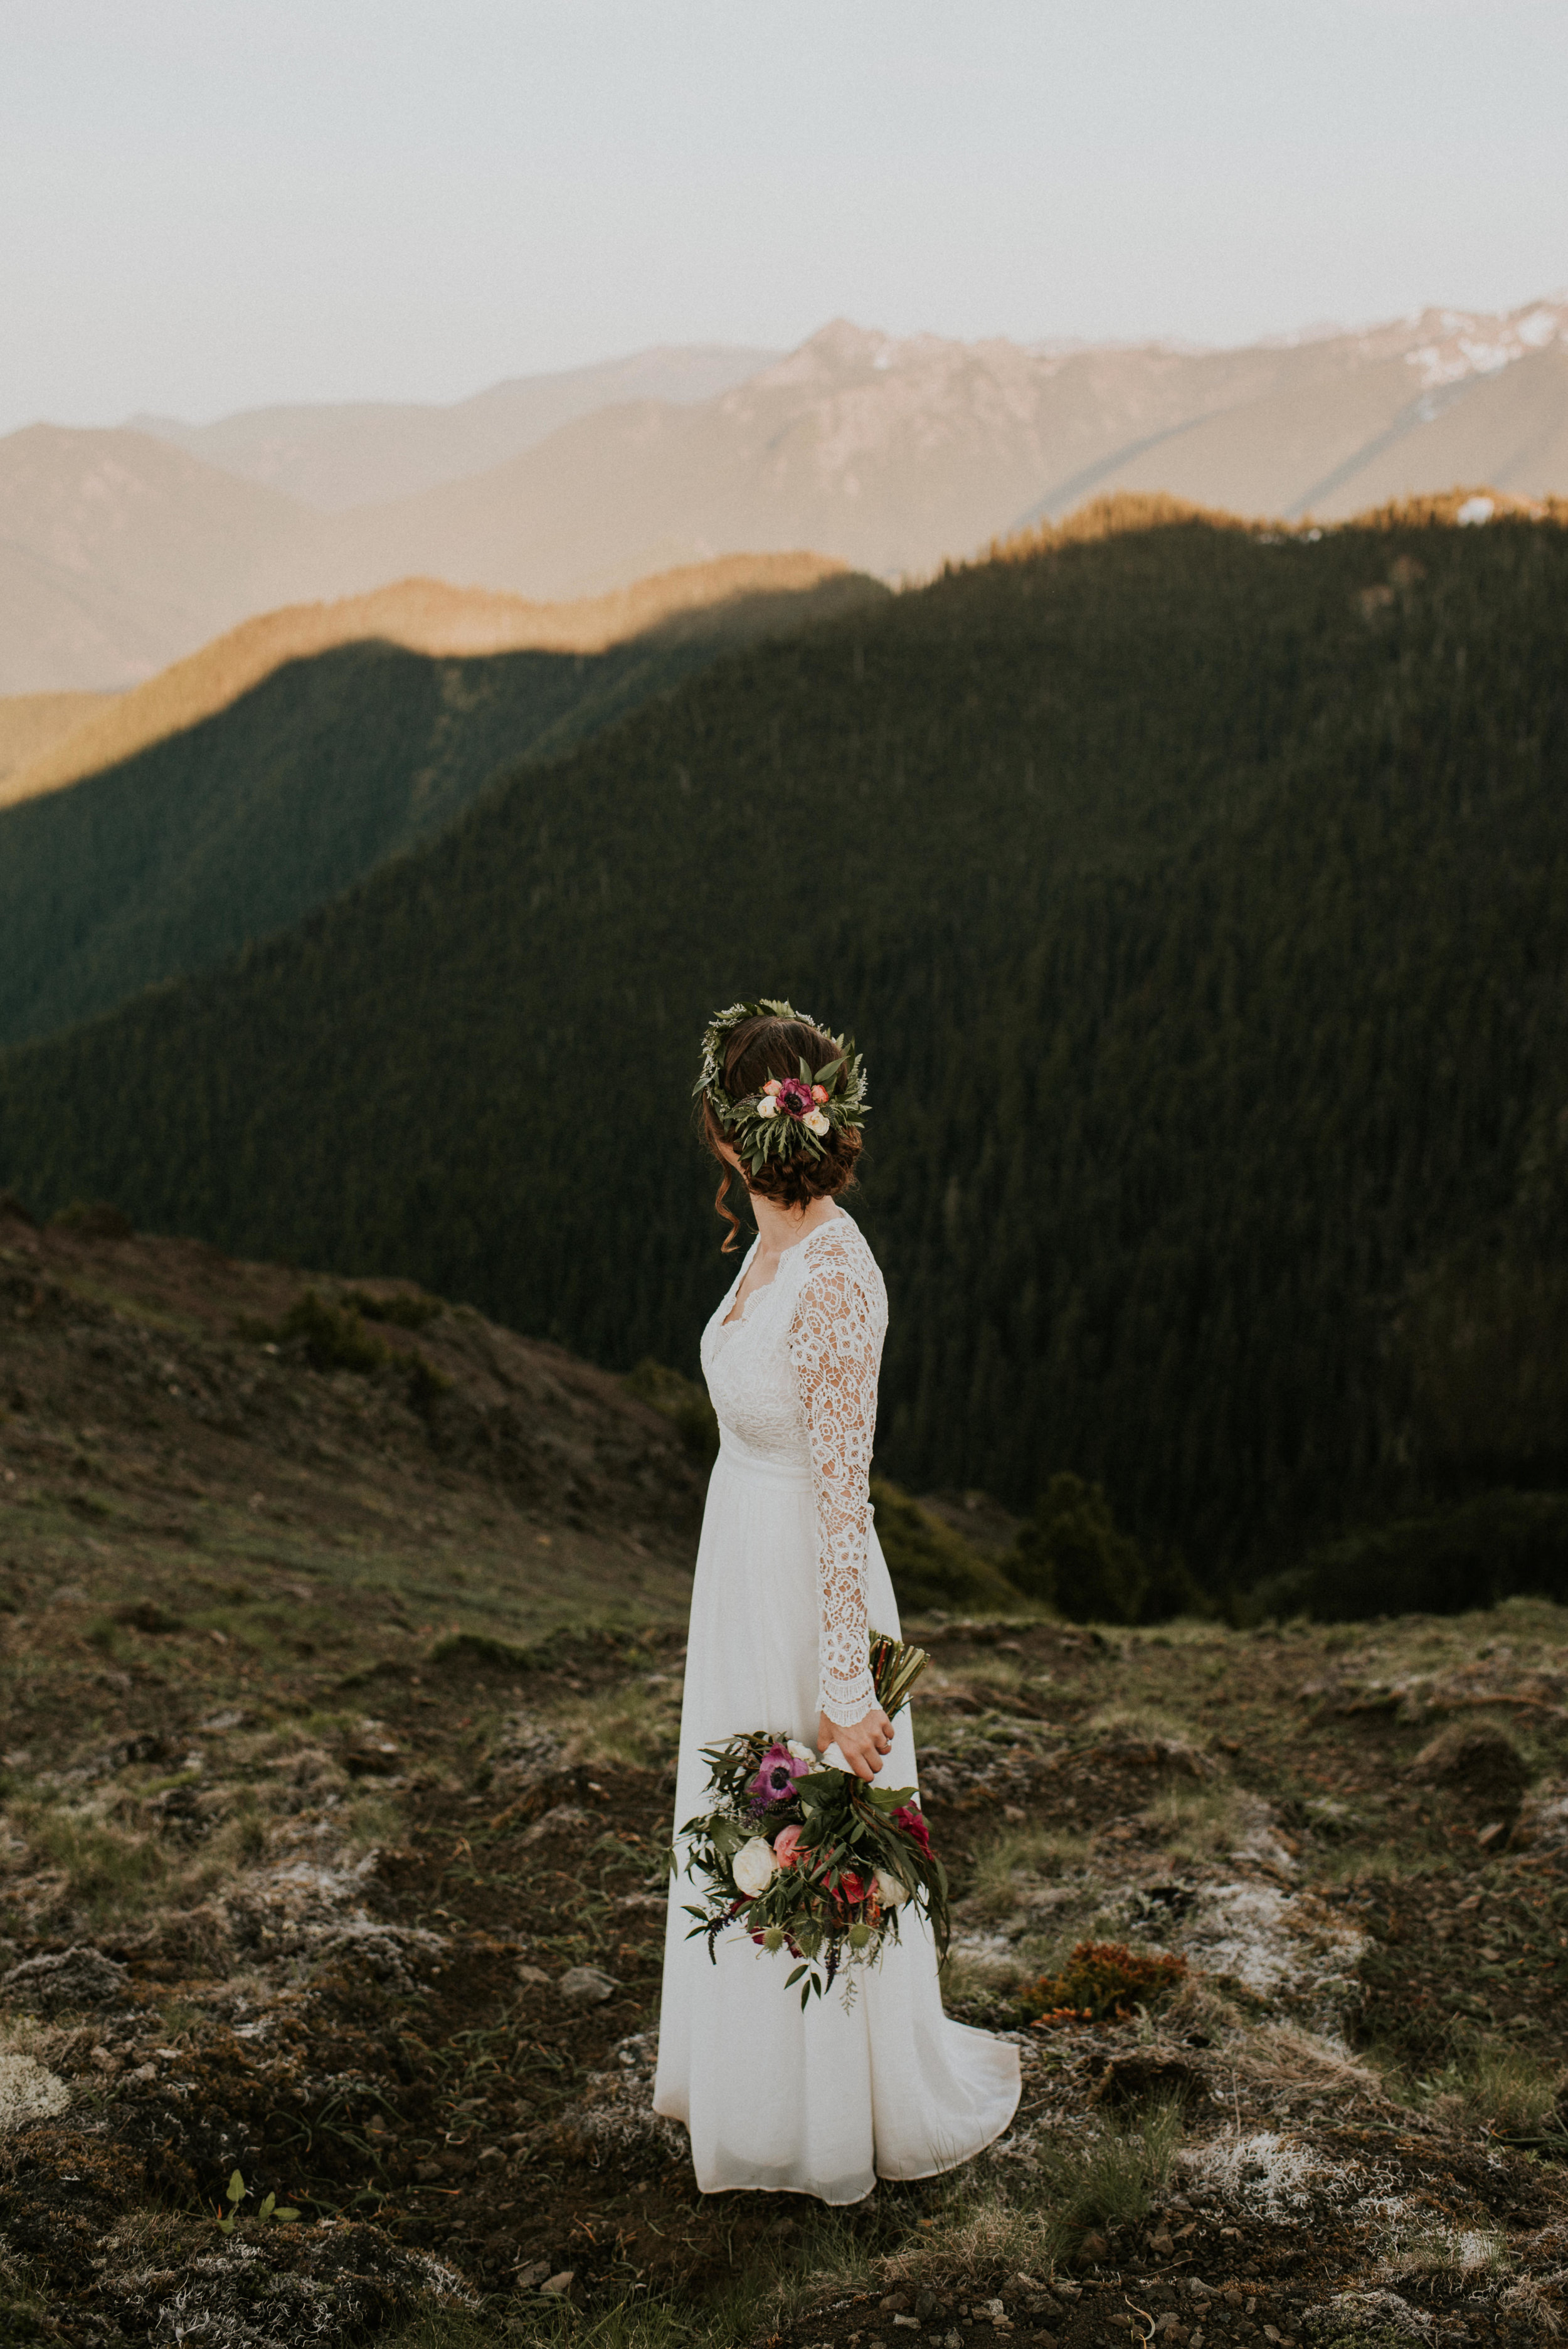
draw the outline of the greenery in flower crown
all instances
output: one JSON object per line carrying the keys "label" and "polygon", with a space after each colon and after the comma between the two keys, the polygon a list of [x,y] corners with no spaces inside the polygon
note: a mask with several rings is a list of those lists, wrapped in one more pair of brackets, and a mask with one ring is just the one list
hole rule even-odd
{"label": "greenery in flower crown", "polygon": [[784,1000],[764,999],[736,1004],[716,1014],[702,1038],[702,1067],[693,1093],[705,1097],[734,1148],[754,1174],[796,1153],[820,1158],[833,1130],[861,1127],[868,1108],[864,1064],[851,1040],[830,1036],[838,1057],[814,1071],[801,1055],[798,1078],[770,1079],[758,1091],[736,1101],[724,1088],[724,1060],[728,1039],[740,1024],[754,1018],[769,1017],[816,1029],[817,1023]]}

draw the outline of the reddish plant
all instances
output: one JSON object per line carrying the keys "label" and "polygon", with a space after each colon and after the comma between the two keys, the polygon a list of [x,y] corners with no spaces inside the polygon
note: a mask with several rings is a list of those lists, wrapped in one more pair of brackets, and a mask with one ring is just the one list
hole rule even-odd
{"label": "reddish plant", "polygon": [[1185,1961],[1172,1953],[1136,1953],[1123,1944],[1080,1942],[1074,1949],[1065,1967],[1057,1974],[1043,1975],[1018,1993],[1019,2002],[1032,2016],[1034,2027],[1047,2028],[1069,2023],[1123,2021],[1140,2005],[1147,2006],[1170,1992],[1187,1971]]}

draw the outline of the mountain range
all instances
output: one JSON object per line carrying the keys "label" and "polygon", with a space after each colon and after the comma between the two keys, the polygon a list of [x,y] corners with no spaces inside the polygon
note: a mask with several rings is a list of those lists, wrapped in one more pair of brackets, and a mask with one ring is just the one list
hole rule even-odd
{"label": "mountain range", "polygon": [[[62,920],[19,894],[0,932],[26,939],[46,990],[68,932],[76,997],[29,1012],[31,1031],[119,997],[108,1015],[0,1052],[0,1175],[42,1211],[109,1199],[139,1225],[363,1275],[397,1272],[614,1368],[651,1356],[686,1371],[728,1271],[687,1121],[695,1041],[714,1004],[777,991],[858,1036],[873,1077],[861,1215],[888,1269],[892,1307],[878,1441],[882,1471],[915,1488],[983,1488],[1021,1511],[1064,1469],[1104,1485],[1119,1519],[1151,1546],[1177,1545],[1210,1590],[1285,1564],[1314,1538],[1381,1528],[1345,1573],[1410,1591],[1410,1557],[1460,1559],[1444,1588],[1561,1571],[1568,1412],[1568,877],[1561,812],[1568,764],[1568,527],[1513,512],[1463,529],[1452,497],[1322,533],[1248,526],[1150,499],[1113,502],[896,596],[849,582],[846,607],[666,673],[573,744],[592,655],[442,661],[364,642],[288,663],[217,715],[98,777],[0,813],[0,846],[47,836]],[[560,755],[486,768],[557,697]],[[284,901],[320,847],[314,909],[290,923]],[[459,761],[434,755],[460,707]]]}
{"label": "mountain range", "polygon": [[1382,502],[1470,481],[1529,498],[1568,492],[1568,300],[1553,299],[1501,316],[1439,310],[1386,326],[1210,352],[1159,346],[1057,348],[884,336],[839,320],[788,355],[700,349],[657,352],[566,377],[525,379],[452,407],[269,409],[198,428],[156,419],[109,431],[34,425],[0,441],[0,691],[15,695],[129,686],[249,616],[281,605],[361,595],[413,574],[550,601],[602,593],[644,575],[728,553],[812,548],[883,578],[926,574],[1035,520],[1058,518],[1094,493],[1160,491],[1253,516],[1341,518]]}
{"label": "mountain range", "polygon": [[278,490],[326,512],[402,497],[506,463],[579,416],[639,399],[682,405],[713,398],[784,355],[755,347],[698,346],[653,348],[600,365],[507,381],[450,406],[379,402],[268,407],[195,426],[160,416],[139,415],[129,419],[130,429],[150,434],[237,476]]}
{"label": "mountain range", "polygon": [[441,829],[500,771],[567,750],[739,645],[854,613],[890,595],[883,585],[810,556],[738,557],[653,579],[617,595],[554,607],[418,579],[348,602],[286,608],[242,626],[95,712],[27,765],[0,790],[0,1045],[107,1010],[139,988],[207,968],[300,917]]}
{"label": "mountain range", "polygon": [[472,657],[514,651],[595,656],[640,637],[665,651],[685,641],[732,643],[879,591],[874,583],[826,558],[804,554],[728,557],[662,574],[606,595],[562,604],[541,604],[497,591],[455,588],[438,581],[409,577],[364,595],[278,609],[247,620],[125,694],[64,693],[0,698],[0,809],[115,769],[148,747],[218,713],[282,665],[356,643],[378,642],[434,657]]}

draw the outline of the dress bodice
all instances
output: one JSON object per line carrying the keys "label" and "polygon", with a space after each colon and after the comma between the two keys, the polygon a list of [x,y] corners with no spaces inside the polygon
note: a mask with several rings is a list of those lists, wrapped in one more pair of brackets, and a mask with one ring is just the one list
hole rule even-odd
{"label": "dress bodice", "polygon": [[875,1702],[867,1664],[864,1566],[870,1523],[868,1480],[875,1427],[878,1371],[888,1320],[885,1288],[874,1257],[853,1219],[841,1212],[782,1254],[774,1281],[751,1294],[738,1320],[726,1322],[755,1249],[755,1243],[703,1334],[701,1362],[729,1463],[809,1479],[816,1506],[820,1601],[822,1708],[841,1726],[861,1720]]}
{"label": "dress bodice", "polygon": [[822,1308],[822,1273],[841,1270],[848,1274],[845,1319],[861,1325],[879,1356],[888,1320],[885,1290],[876,1260],[854,1220],[842,1213],[784,1252],[774,1281],[751,1294],[736,1321],[727,1319],[758,1247],[754,1242],[703,1334],[700,1351],[705,1380],[725,1439],[740,1454],[808,1475],[812,1465],[805,1402],[790,1340],[803,1304],[808,1315]]}

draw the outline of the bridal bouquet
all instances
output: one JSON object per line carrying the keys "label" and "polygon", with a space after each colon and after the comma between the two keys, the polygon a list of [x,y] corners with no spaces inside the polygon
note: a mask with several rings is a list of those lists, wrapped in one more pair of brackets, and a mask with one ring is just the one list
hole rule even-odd
{"label": "bridal bouquet", "polygon": [[[715,1963],[717,1937],[734,1921],[770,1952],[785,1950],[797,1961],[785,1986],[800,1982],[801,2009],[844,1972],[846,1999],[853,1997],[852,1968],[877,1962],[889,1938],[899,1939],[900,1912],[909,1901],[928,1919],[939,1947],[945,1949],[950,1924],[947,1879],[912,1788],[887,1788],[821,1762],[806,1745],[767,1731],[753,1731],[706,1750],[712,1806],[680,1830],[691,1851],[686,1870],[703,1890],[704,1905],[686,1909],[696,1920],[687,1938],[705,1935]],[[901,1709],[929,1659],[925,1652],[873,1631],[869,1660],[878,1701],[890,1719]]]}

